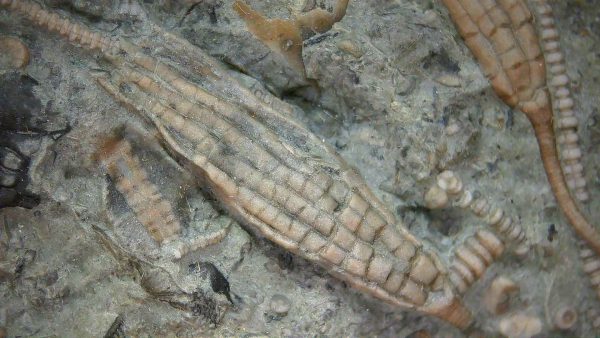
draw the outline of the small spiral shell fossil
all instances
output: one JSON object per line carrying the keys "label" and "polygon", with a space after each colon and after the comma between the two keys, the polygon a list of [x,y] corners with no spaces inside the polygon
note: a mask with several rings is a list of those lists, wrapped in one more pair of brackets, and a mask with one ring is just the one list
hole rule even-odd
{"label": "small spiral shell fossil", "polygon": [[455,250],[455,257],[450,270],[450,279],[459,293],[464,293],[468,290],[469,286],[482,276],[486,269],[502,254],[504,247],[502,241],[489,231],[483,230],[479,230],[475,235],[470,237]]}

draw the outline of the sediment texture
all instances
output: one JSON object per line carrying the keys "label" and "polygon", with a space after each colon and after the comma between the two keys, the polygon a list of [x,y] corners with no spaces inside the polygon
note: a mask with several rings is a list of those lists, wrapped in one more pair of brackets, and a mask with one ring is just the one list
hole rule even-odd
{"label": "sediment texture", "polygon": [[[574,308],[581,319],[597,316],[584,311],[593,304],[595,291],[583,279],[571,235],[562,219],[536,160],[535,143],[525,119],[495,98],[488,82],[456,33],[439,1],[350,2],[346,15],[328,31],[304,41],[303,57],[309,79],[321,90],[310,92],[312,88],[298,88],[300,82],[282,70],[287,64],[249,32],[246,23],[231,7],[233,1],[167,2],[66,0],[44,1],[46,7],[79,25],[78,31],[102,32],[116,49],[81,44],[83,35],[73,33],[74,41],[84,50],[8,10],[0,10],[2,35],[17,36],[31,51],[30,65],[8,76],[0,70],[0,85],[9,92],[27,91],[26,84],[33,83],[31,96],[19,100],[31,106],[15,105],[0,91],[0,122],[17,120],[29,113],[44,121],[43,130],[59,129],[63,118],[74,128],[63,137],[35,136],[43,142],[27,149],[10,145],[32,159],[30,189],[41,196],[41,204],[32,210],[4,208],[0,217],[0,332],[7,327],[8,335],[101,336],[122,331],[131,336],[379,336],[462,334],[455,327],[423,313],[385,304],[378,298],[352,291],[348,281],[365,280],[367,293],[386,296],[378,290],[392,289],[392,276],[403,278],[420,288],[399,300],[420,302],[426,293],[425,306],[408,305],[433,313],[426,308],[431,297],[446,296],[438,283],[445,280],[451,289],[480,275],[463,294],[451,291],[473,311],[476,326],[485,336],[499,335],[501,324],[535,323],[541,335],[559,334],[551,320],[559,308]],[[156,245],[121,193],[106,179],[105,170],[88,159],[111,131],[124,125],[147,133],[146,138],[127,137],[138,163],[164,199],[170,203],[183,228],[170,243]],[[577,59],[569,63],[575,85],[572,92],[581,106],[582,151],[598,137],[590,114],[597,99],[593,95],[593,67],[581,60],[593,55],[589,36],[583,35],[577,10],[582,5],[551,4],[559,15],[558,26],[568,35],[566,54]],[[415,244],[397,225],[401,223],[418,239],[413,258],[404,263],[383,242],[384,226],[372,244],[362,239],[363,221],[373,211],[389,212],[397,221],[385,221],[400,233],[400,240]],[[465,208],[430,209],[423,201],[424,193],[444,170],[456,171],[471,193],[450,195],[447,201]],[[330,14],[337,1],[245,1],[265,17],[294,20],[296,14],[320,8]],[[509,277],[521,291],[507,302],[501,294],[495,301],[503,307],[503,315],[484,310],[482,298],[495,276]],[[490,255],[476,237],[469,237],[490,221],[502,221],[487,229],[504,242],[506,254],[488,266]],[[358,260],[360,275],[344,276],[345,261],[356,258],[355,245],[345,250],[342,229],[355,241],[372,248],[371,260]],[[313,222],[290,213],[276,195],[289,192],[318,211]],[[306,230],[324,243],[321,250],[312,252],[325,269],[302,258],[312,251],[302,248],[309,242],[290,240],[292,229]],[[372,189],[354,188],[351,168],[335,157],[325,142],[357,168]],[[432,261],[439,276],[422,291],[415,272]],[[375,259],[382,256],[384,273],[393,263],[386,282],[373,282],[368,278]],[[591,320],[579,320],[565,333],[583,337],[593,332]],[[362,218],[353,233],[340,217],[344,210]],[[510,251],[520,238],[532,247],[518,259]],[[230,215],[250,230],[266,226],[275,241],[264,240],[260,230],[252,237]],[[335,201],[332,189],[342,182],[348,189],[345,201]],[[316,219],[322,212],[334,222],[328,236]],[[268,163],[273,159],[278,163],[269,173],[255,163],[255,152]],[[289,179],[295,174],[303,175],[295,189],[291,181],[274,176],[285,169]],[[323,249],[338,248],[344,253],[341,265],[330,262],[335,256]],[[212,263],[220,273],[208,274],[192,267]],[[448,318],[462,307],[447,306],[437,316]],[[597,182],[589,181],[590,202],[594,207]],[[4,104],[19,107],[16,120],[7,114]],[[194,184],[200,178],[205,181],[199,185],[220,196],[216,200]],[[293,255],[273,243],[277,240],[300,253]],[[368,206],[364,213],[352,200],[359,196]],[[255,136],[271,129],[275,139]],[[453,275],[453,261],[466,277]],[[331,196],[340,210],[325,202]],[[251,119],[232,120],[235,116],[251,115]],[[430,248],[449,268],[447,273]],[[572,52],[580,43],[586,53]],[[196,152],[207,160],[193,162]],[[591,150],[587,157],[593,163],[597,158]],[[202,46],[202,51],[179,36]],[[112,94],[97,85],[96,77]],[[236,176],[241,165],[247,174]],[[205,142],[213,151],[199,149]],[[10,158],[0,158],[5,168]],[[230,289],[232,302],[223,293]],[[370,199],[367,190],[380,198]]]}
{"label": "sediment texture", "polygon": [[[422,245],[402,226],[372,193],[359,175],[347,166],[343,160],[307,130],[271,109],[265,110],[265,116],[254,116],[254,112],[234,106],[197,85],[172,66],[144,53],[142,49],[124,40],[110,44],[111,53],[106,55],[115,67],[110,78],[99,78],[100,83],[121,102],[145,115],[157,128],[166,147],[175,157],[187,163],[190,170],[198,174],[213,191],[223,205],[238,217],[240,221],[284,248],[319,264],[356,287],[388,302],[434,314],[462,328],[470,324],[469,313],[460,308],[452,293],[442,265],[435,255],[423,249]],[[100,36],[81,26],[59,18],[28,2],[18,2],[10,7],[26,15],[39,25],[54,30],[89,49],[108,46]],[[145,179],[134,175],[139,171],[135,162],[128,163],[134,180],[125,180],[127,173],[109,159],[109,169],[120,176],[118,186],[131,201],[144,192],[134,193],[133,188]],[[167,239],[157,235],[158,228],[146,221],[149,232],[159,241]],[[138,217],[145,218],[145,213],[137,210]],[[272,120],[285,124],[274,127]],[[117,155],[128,151],[116,148]],[[63,27],[54,29],[56,21]]]}

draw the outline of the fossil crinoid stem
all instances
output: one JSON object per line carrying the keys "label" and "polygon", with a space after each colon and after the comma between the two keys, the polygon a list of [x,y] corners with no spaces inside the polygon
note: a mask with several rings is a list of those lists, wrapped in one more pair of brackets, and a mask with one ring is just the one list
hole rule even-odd
{"label": "fossil crinoid stem", "polygon": [[89,29],[82,24],[75,23],[54,13],[44,10],[41,6],[36,3],[28,1],[8,0],[0,0],[0,6],[6,6],[11,10],[21,13],[36,24],[50,31],[55,32],[67,39],[72,43],[77,44],[84,48],[94,50],[99,50],[105,53],[117,52],[117,43],[109,37]]}
{"label": "fossil crinoid stem", "polygon": [[459,293],[465,293],[472,284],[483,275],[487,268],[501,255],[504,250],[504,243],[492,233],[485,230],[481,230],[469,238],[455,250],[454,260],[450,269],[450,278]]}
{"label": "fossil crinoid stem", "polygon": [[134,212],[137,219],[147,230],[150,236],[159,244],[168,242],[175,238],[181,230],[180,222],[174,213],[171,204],[163,198],[158,189],[148,178],[148,174],[141,164],[139,159],[132,152],[131,144],[125,139],[111,138],[104,142],[97,155],[99,160],[106,169],[117,189],[125,198],[128,204]]}
{"label": "fossil crinoid stem", "polygon": [[538,21],[541,28],[541,44],[546,55],[547,72],[549,87],[552,94],[555,108],[559,115],[557,125],[558,141],[561,145],[561,154],[565,178],[569,187],[579,201],[584,202],[588,201],[589,197],[586,186],[586,181],[581,160],[583,153],[578,143],[579,137],[577,133],[578,123],[575,105],[570,89],[570,81],[565,63],[565,56],[561,49],[558,32],[550,5],[544,0],[537,0],[532,2],[533,6],[538,14]]}
{"label": "fossil crinoid stem", "polygon": [[442,0],[465,42],[475,56],[498,96],[511,107],[519,109],[527,116],[533,126],[538,143],[542,160],[549,182],[559,206],[578,235],[589,244],[596,253],[600,255],[600,235],[582,214],[571,196],[562,171],[555,141],[552,105],[546,82],[545,61],[533,23],[533,18],[526,4],[521,0],[476,1],[472,0]]}
{"label": "fossil crinoid stem", "polygon": [[[31,1],[0,0],[1,5],[26,17],[42,29],[58,33],[90,51],[99,51],[107,60],[102,73],[97,78],[102,87],[126,108],[140,114],[154,125],[165,149],[201,181],[232,216],[249,229],[293,253],[324,267],[331,274],[345,281],[350,285],[380,300],[405,308],[438,317],[462,329],[470,327],[473,318],[453,289],[446,268],[435,252],[413,235],[374,194],[360,175],[352,168],[329,146],[299,123],[246,90],[213,59],[201,50],[153,26],[155,35],[141,46],[122,39],[114,40],[48,11]],[[212,67],[189,67],[184,58],[199,60]],[[130,163],[117,169],[117,175],[124,175],[120,168],[136,166]],[[140,175],[129,179],[140,183],[145,178]]]}
{"label": "fossil crinoid stem", "polygon": [[424,200],[428,208],[433,209],[443,208],[448,206],[452,201],[452,205],[465,209],[469,209],[473,214],[482,219],[496,231],[508,240],[508,244],[515,246],[515,252],[520,255],[527,253],[529,249],[527,242],[526,236],[520,224],[505,213],[503,209],[497,208],[490,205],[484,197],[474,198],[472,193],[463,183],[459,176],[451,171],[444,171],[438,175],[436,181],[430,188],[425,195]]}
{"label": "fossil crinoid stem", "polygon": [[583,264],[583,270],[589,277],[591,285],[595,292],[598,298],[600,298],[600,258],[593,252],[587,248],[583,248],[580,252],[580,256],[582,260]]}

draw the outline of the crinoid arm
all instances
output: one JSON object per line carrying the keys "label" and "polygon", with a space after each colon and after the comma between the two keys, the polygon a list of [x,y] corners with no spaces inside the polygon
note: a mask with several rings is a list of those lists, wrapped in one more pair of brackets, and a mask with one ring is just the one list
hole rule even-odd
{"label": "crinoid arm", "polygon": [[[571,194],[564,176],[557,150],[551,97],[547,87],[546,63],[554,63],[558,56],[551,51],[545,58],[540,45],[540,41],[534,25],[534,19],[526,3],[520,0],[477,1],[467,0],[443,0],[461,36],[478,61],[482,70],[489,79],[495,92],[506,104],[525,113],[532,125],[536,136],[545,172],[558,204],[574,230],[596,253],[600,255],[600,235],[580,211]],[[556,30],[542,30],[542,38],[549,38],[543,33],[556,34]],[[564,82],[564,76],[557,81]]]}

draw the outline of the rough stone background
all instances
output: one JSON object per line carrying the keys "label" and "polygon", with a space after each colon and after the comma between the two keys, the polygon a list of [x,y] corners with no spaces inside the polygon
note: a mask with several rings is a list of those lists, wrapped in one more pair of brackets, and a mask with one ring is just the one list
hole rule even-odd
{"label": "rough stone background", "polygon": [[[362,336],[405,337],[426,331],[435,336],[461,336],[460,332],[439,320],[400,310],[353,291],[312,264],[250,234],[235,223],[223,242],[187,256],[179,262],[158,261],[159,269],[150,269],[135,259],[153,261],[158,250],[113,191],[102,170],[91,159],[102,138],[125,125],[151,178],[196,232],[219,230],[230,220],[155,143],[150,129],[106,94],[90,75],[99,68],[98,56],[85,52],[52,34],[34,29],[28,22],[1,9],[0,34],[18,37],[31,49],[31,63],[23,70],[0,69],[0,129],[4,138],[30,158],[28,191],[40,196],[40,204],[32,209],[0,208],[0,324],[11,336],[102,337],[119,316],[122,320],[121,334],[128,336],[290,336]],[[447,261],[453,247],[484,224],[460,210],[429,211],[423,204],[423,195],[435,175],[448,168],[456,172],[472,188],[520,219],[533,245],[528,256],[520,258],[507,252],[465,296],[484,335],[497,335],[499,318],[487,313],[480,304],[482,294],[495,276],[504,275],[519,283],[520,293],[511,300],[509,314],[522,313],[540,318],[544,324],[541,336],[592,336],[590,308],[600,314],[600,304],[583,273],[574,236],[556,206],[545,177],[529,123],[520,112],[511,110],[497,99],[439,2],[419,0],[351,1],[346,16],[329,31],[306,39],[303,55],[308,80],[250,34],[228,0],[183,1],[49,0],[46,5],[103,31],[125,36],[143,36],[145,20],[150,20],[188,39],[231,67],[233,73],[256,86],[261,85],[301,109],[298,117],[326,142],[333,144],[347,161],[358,168],[378,196],[412,232],[436,248]],[[600,84],[600,5],[597,1],[571,0],[553,2],[580,118],[580,132],[591,202],[585,210],[591,221],[600,220],[600,114]],[[333,2],[296,0],[272,1],[247,0],[248,4],[269,18],[289,19],[311,4],[329,8]],[[173,307],[160,292],[167,285],[160,271],[170,271],[177,285],[190,292],[197,290],[197,314]],[[211,289],[209,272],[188,268],[195,262],[211,262],[229,281],[235,305]],[[574,331],[557,332],[548,320],[558,306],[565,304],[577,308],[579,319]],[[551,243],[546,237],[551,224],[559,231]],[[129,231],[119,231],[114,219],[120,219]],[[115,249],[102,234],[122,245]],[[48,132],[69,129],[66,134]]]}

